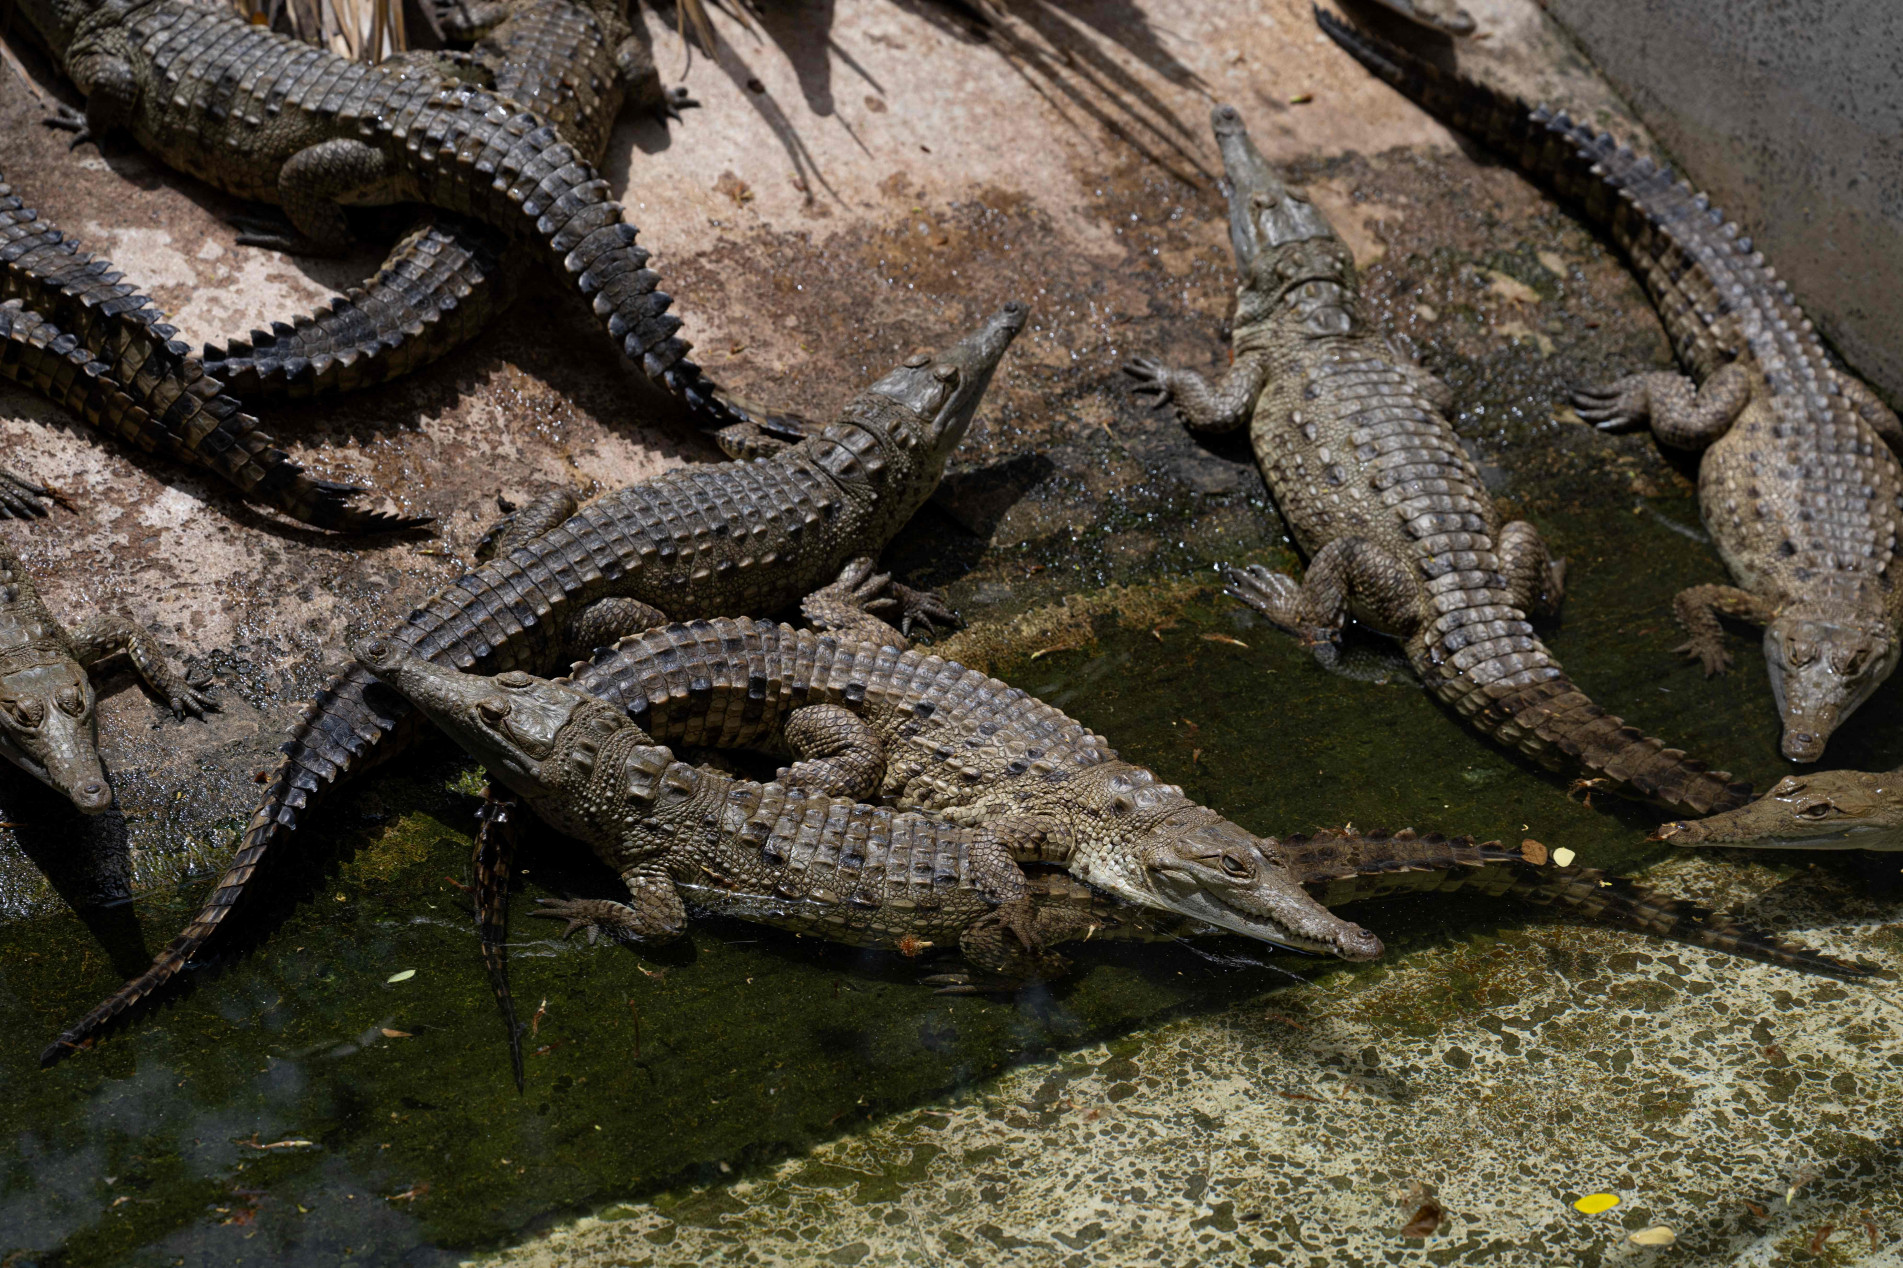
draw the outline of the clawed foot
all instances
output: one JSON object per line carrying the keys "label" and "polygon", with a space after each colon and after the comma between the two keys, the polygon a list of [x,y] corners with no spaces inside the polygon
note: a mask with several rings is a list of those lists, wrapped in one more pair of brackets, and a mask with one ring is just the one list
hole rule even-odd
{"label": "clawed foot", "polygon": [[962,624],[961,618],[949,605],[942,594],[934,590],[919,590],[892,580],[886,588],[897,602],[900,614],[900,632],[910,638],[915,624],[922,625],[926,633],[935,641],[939,633],[938,622],[953,629]]}
{"label": "clawed foot", "polygon": [[6,468],[0,468],[0,518],[27,518],[44,517],[48,512],[40,499],[45,498],[66,505],[66,500],[54,490],[31,481]]}
{"label": "clawed foot", "polygon": [[681,111],[690,108],[698,108],[701,104],[691,96],[688,87],[678,86],[666,90],[661,108],[665,117],[677,121],[682,119]]}
{"label": "clawed foot", "polygon": [[80,145],[90,142],[96,143],[97,139],[91,131],[86,116],[81,110],[62,102],[55,104],[53,113],[43,119],[44,125],[54,129],[71,131],[74,135],[68,149],[77,149]]}
{"label": "clawed foot", "polygon": [[1134,382],[1131,388],[1132,392],[1140,397],[1153,396],[1147,403],[1154,409],[1163,409],[1172,402],[1171,371],[1162,363],[1148,357],[1136,357],[1125,363],[1122,369]]}
{"label": "clawed foot", "polygon": [[167,702],[176,719],[181,721],[188,715],[201,718],[209,711],[216,711],[219,705],[209,691],[209,681],[207,676],[196,673],[184,680],[166,684],[162,689],[167,698]]}
{"label": "clawed foot", "polygon": [[747,461],[771,456],[789,447],[793,442],[771,434],[755,421],[746,420],[720,429],[712,434],[715,443],[727,457],[736,461]]}
{"label": "clawed foot", "polygon": [[618,939],[629,929],[623,914],[628,911],[622,904],[608,900],[563,899],[538,899],[538,909],[528,914],[533,917],[563,920],[568,923],[560,936],[565,940],[581,929],[586,929],[590,945],[597,943],[602,934]]}
{"label": "clawed foot", "polygon": [[1308,609],[1299,583],[1287,574],[1274,572],[1261,565],[1251,565],[1244,569],[1225,566],[1221,571],[1226,583],[1225,594],[1242,601],[1279,627],[1301,639],[1304,645],[1312,650],[1332,649],[1339,639],[1339,631],[1317,626],[1308,619]]}
{"label": "clawed foot", "polygon": [[1620,432],[1644,426],[1649,422],[1650,406],[1644,375],[1629,375],[1603,386],[1576,388],[1572,394],[1573,403],[1581,418],[1601,431]]}
{"label": "clawed foot", "polygon": [[323,249],[311,239],[298,232],[286,222],[265,216],[231,217],[227,223],[238,232],[236,239],[237,245],[278,251],[287,254],[312,256],[334,254]]}
{"label": "clawed foot", "polygon": [[1694,637],[1672,650],[1700,662],[1707,678],[1728,672],[1732,666],[1732,656],[1717,638],[1707,639]]}
{"label": "clawed foot", "polygon": [[1029,984],[1025,981],[1008,976],[967,970],[931,975],[920,979],[920,984],[934,988],[934,994],[947,995],[1009,994],[1017,992]]}

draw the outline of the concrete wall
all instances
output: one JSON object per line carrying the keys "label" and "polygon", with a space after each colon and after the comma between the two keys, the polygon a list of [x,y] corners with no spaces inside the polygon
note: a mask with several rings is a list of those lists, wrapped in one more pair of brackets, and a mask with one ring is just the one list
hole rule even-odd
{"label": "concrete wall", "polygon": [[1903,130],[1903,5],[1893,0],[1541,0],[1553,18],[1569,30],[1691,178],[1745,227],[1844,357],[1895,403],[1903,398]]}

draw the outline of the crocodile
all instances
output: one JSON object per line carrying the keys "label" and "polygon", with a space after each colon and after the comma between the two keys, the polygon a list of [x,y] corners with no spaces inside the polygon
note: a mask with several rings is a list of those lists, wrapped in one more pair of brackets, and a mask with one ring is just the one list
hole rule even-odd
{"label": "crocodile", "polygon": [[[463,670],[547,672],[629,631],[648,628],[676,615],[779,610],[798,600],[809,621],[845,629],[867,629],[869,555],[881,549],[934,491],[950,455],[968,428],[999,361],[1024,324],[1026,309],[1015,301],[938,355],[915,354],[849,402],[826,430],[757,461],[684,467],[578,505],[562,491],[525,506],[491,542],[492,558],[433,597],[384,637],[431,661]],[[142,974],[80,1020],[41,1055],[50,1064],[177,974],[214,933],[272,846],[296,829],[304,813],[340,782],[401,751],[416,735],[414,709],[359,666],[340,672],[305,708],[234,857],[199,913]],[[909,616],[949,615],[927,594],[894,587]]]}
{"label": "crocodile", "polygon": [[1125,368],[1159,408],[1172,404],[1191,431],[1222,434],[1248,424],[1259,464],[1308,566],[1302,582],[1262,567],[1225,569],[1229,592],[1309,644],[1328,663],[1349,616],[1401,641],[1411,665],[1432,693],[1478,731],[1551,769],[1573,762],[1598,782],[1698,815],[1743,804],[1750,788],[1610,716],[1575,686],[1533,632],[1528,617],[1557,609],[1564,573],[1532,524],[1505,522],[1446,417],[1452,395],[1441,381],[1391,348],[1361,304],[1352,253],[1305,194],[1285,187],[1256,148],[1233,107],[1218,106],[1212,121],[1227,177],[1231,240],[1240,267],[1232,368],[1213,386],[1199,374],[1136,357]]}
{"label": "crocodile", "polygon": [[1883,773],[1848,770],[1815,771],[1785,777],[1761,798],[1736,810],[1701,820],[1668,822],[1656,830],[1653,837],[1676,846],[1732,846],[1765,848],[1891,851],[1903,850],[1903,769]]}
{"label": "crocodile", "polygon": [[[1235,932],[1281,948],[1365,962],[1382,954],[1378,936],[1331,913],[1329,906],[1411,889],[1463,889],[1563,905],[1593,917],[1818,972],[1856,979],[1873,971],[1709,917],[1588,869],[1542,868],[1499,846],[1411,833],[1323,833],[1286,839],[1256,838],[1111,754],[1097,737],[1042,703],[949,661],[775,626],[716,620],[637,635],[562,682],[515,671],[484,677],[429,663],[390,639],[358,643],[358,662],[410,701],[553,827],[588,844],[620,877],[630,899],[542,899],[537,915],[644,944],[668,941],[685,933],[690,907],[858,945],[910,953],[954,944],[992,988],[1063,975],[1070,965],[1049,946],[1111,930],[1156,938]],[[823,791],[842,779],[864,782],[866,743],[799,742],[854,730],[899,738],[887,760],[902,767],[921,752],[940,770],[954,746],[964,793],[945,804],[945,782],[891,779],[898,792],[876,805]],[[760,746],[770,735],[807,756],[766,785],[681,760],[642,723],[718,746]],[[477,907],[490,974],[506,1021],[517,1088],[524,1076],[500,943],[506,865],[478,855]],[[1082,888],[1041,885],[1025,869],[1067,868]],[[969,976],[927,979],[957,994],[980,988]]]}
{"label": "crocodile", "polygon": [[1317,10],[1323,29],[1363,64],[1429,111],[1511,157],[1520,167],[1577,206],[1626,254],[1655,304],[1686,375],[1667,371],[1638,373],[1575,393],[1580,417],[1609,432],[1649,425],[1659,444],[1700,453],[1698,480],[1702,519],[1736,585],[1699,584],[1676,595],[1673,611],[1689,638],[1682,647],[1710,676],[1730,667],[1720,617],[1763,626],[1763,651],[1782,730],[1782,754],[1798,763],[1818,761],[1832,732],[1895,670],[1902,649],[1903,583],[1894,562],[1903,514],[1903,424],[1869,387],[1834,360],[1793,296],[1736,224],[1671,170],[1564,114],[1528,105],[1446,72]]}
{"label": "crocodile", "polygon": [[[205,358],[242,398],[281,394],[297,397],[362,388],[391,380],[439,358],[469,339],[511,302],[530,263],[509,253],[507,236],[474,220],[439,212],[427,217],[395,247],[375,275],[313,312],[203,351]],[[626,100],[640,109],[674,114],[691,100],[663,90],[645,35],[628,21],[625,0],[501,0],[464,11],[452,6],[441,22],[451,37],[475,43],[470,54],[404,53],[384,64],[405,59],[475,82],[538,112],[589,162],[600,163],[611,127]]]}
{"label": "crocodile", "polygon": [[216,706],[209,693],[187,681],[169,662],[153,637],[122,616],[98,614],[69,631],[49,612],[20,558],[0,539],[0,754],[70,801],[85,815],[103,814],[113,803],[113,794],[98,753],[95,692],[87,671],[122,651],[145,683],[164,700],[176,717],[200,716]]}
{"label": "crocodile", "polygon": [[[157,452],[217,475],[246,495],[315,527],[356,532],[390,531],[418,526],[428,521],[367,511],[348,504],[357,487],[314,478],[289,458],[189,352],[149,298],[124,281],[108,261],[80,251],[79,244],[33,210],[0,179],[0,374],[46,395],[100,431],[115,436],[143,452]],[[43,514],[47,490],[16,473],[0,469],[0,504],[10,516]]]}
{"label": "crocodile", "polygon": [[361,65],[250,23],[230,9],[173,0],[15,0],[18,8],[87,101],[83,113],[64,106],[52,122],[74,130],[77,142],[123,130],[160,161],[238,197],[281,205],[293,233],[246,233],[241,242],[293,250],[338,252],[353,240],[344,205],[416,201],[481,222],[516,242],[532,242],[567,285],[579,291],[626,361],[712,431],[746,422],[743,411],[720,398],[692,360],[648,257],[599,174],[545,117],[479,85],[445,78],[427,65]]}

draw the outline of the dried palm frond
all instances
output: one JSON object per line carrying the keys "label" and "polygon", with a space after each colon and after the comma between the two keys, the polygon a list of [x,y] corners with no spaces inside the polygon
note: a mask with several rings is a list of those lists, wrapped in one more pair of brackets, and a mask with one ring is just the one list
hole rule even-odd
{"label": "dried palm frond", "polygon": [[374,63],[410,47],[403,0],[224,0],[250,23],[269,27],[352,60]]}

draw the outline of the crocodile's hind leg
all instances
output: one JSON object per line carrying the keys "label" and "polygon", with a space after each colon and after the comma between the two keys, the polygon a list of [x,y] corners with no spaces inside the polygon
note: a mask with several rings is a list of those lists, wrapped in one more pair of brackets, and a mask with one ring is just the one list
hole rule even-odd
{"label": "crocodile's hind leg", "polygon": [[562,937],[567,938],[580,929],[587,929],[591,943],[604,931],[615,938],[646,942],[664,942],[683,934],[688,915],[669,874],[661,867],[651,865],[624,873],[623,878],[633,903],[594,899],[540,900],[533,916],[568,921]]}
{"label": "crocodile's hind leg", "polygon": [[817,704],[797,708],[785,719],[783,738],[796,761],[774,777],[784,783],[856,801],[870,800],[876,795],[885,776],[886,754],[883,743],[863,718],[841,705]]}
{"label": "crocodile's hind leg", "polygon": [[334,138],[299,150],[279,169],[278,190],[281,207],[299,236],[257,231],[240,234],[238,244],[293,252],[339,254],[351,245],[352,236],[339,199],[346,194],[357,194],[382,186],[388,179],[388,160],[382,151],[352,138]]}
{"label": "crocodile's hind leg", "polygon": [[989,913],[967,928],[959,940],[960,953],[971,970],[933,975],[922,980],[941,994],[972,994],[1016,991],[1035,981],[1048,981],[1066,976],[1073,966],[1068,959],[1047,949],[1065,941],[1087,939],[1097,926],[1087,913],[1047,907],[1037,910],[1033,924],[1034,944],[1027,944],[1012,923],[998,918],[998,913]]}
{"label": "crocodile's hind leg", "polygon": [[1769,624],[1776,614],[1772,605],[1747,591],[1727,585],[1703,585],[1682,590],[1674,598],[1674,614],[1689,636],[1688,641],[1674,649],[1699,661],[1708,677],[1729,670],[1733,658],[1725,648],[1720,615],[1761,626]]}
{"label": "crocodile's hind leg", "polygon": [[1563,601],[1566,561],[1552,556],[1542,537],[1534,526],[1524,521],[1512,521],[1502,528],[1496,550],[1513,605],[1529,616],[1542,617],[1556,615]]}
{"label": "crocodile's hind leg", "polygon": [[1314,556],[1301,582],[1256,564],[1244,569],[1225,567],[1226,593],[1248,604],[1285,631],[1300,637],[1324,665],[1333,664],[1335,647],[1352,607],[1358,609],[1386,633],[1405,638],[1417,624],[1419,608],[1418,583],[1413,569],[1363,538],[1344,537],[1332,541]]}
{"label": "crocodile's hind leg", "polygon": [[1860,380],[1851,375],[1838,373],[1834,376],[1847,402],[1872,429],[1876,431],[1895,453],[1903,456],[1903,421]]}
{"label": "crocodile's hind leg", "polygon": [[562,488],[539,495],[525,506],[508,513],[489,528],[476,547],[475,558],[479,562],[507,555],[514,548],[541,535],[574,515],[580,507],[580,499],[571,491]]}
{"label": "crocodile's hind leg", "polygon": [[218,707],[210,695],[192,684],[172,667],[157,643],[150,635],[121,616],[98,615],[66,633],[66,642],[77,663],[88,669],[112,654],[123,651],[146,684],[164,699],[176,717],[182,719],[188,713],[198,717]]}
{"label": "crocodile's hind leg", "polygon": [[1737,362],[1720,369],[1700,386],[1677,372],[1655,372],[1630,375],[1604,386],[1574,392],[1575,407],[1582,418],[1604,431],[1624,431],[1649,423],[1659,442],[1676,448],[1703,449],[1724,435],[1748,402],[1753,388],[1750,372]]}
{"label": "crocodile's hind leg", "polygon": [[1122,368],[1135,382],[1130,389],[1137,394],[1153,396],[1152,407],[1158,409],[1173,405],[1180,420],[1193,432],[1217,434],[1233,431],[1248,420],[1255,402],[1269,378],[1267,357],[1246,351],[1238,354],[1229,370],[1213,386],[1197,372],[1172,369],[1150,358],[1134,358]]}
{"label": "crocodile's hind leg", "polygon": [[58,500],[58,495],[51,489],[33,482],[8,468],[0,467],[0,518],[25,518],[43,517],[49,513],[40,498]]}

